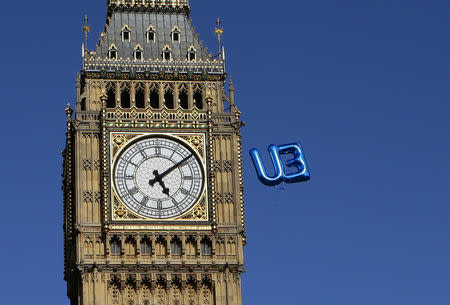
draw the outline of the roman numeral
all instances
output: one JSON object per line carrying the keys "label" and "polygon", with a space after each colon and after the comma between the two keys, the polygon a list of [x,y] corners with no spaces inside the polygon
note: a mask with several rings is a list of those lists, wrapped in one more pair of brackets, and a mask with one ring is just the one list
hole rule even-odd
{"label": "roman numeral", "polygon": [[161,155],[161,147],[157,146],[155,148],[155,153],[157,156]]}
{"label": "roman numeral", "polygon": [[184,178],[183,176],[184,180],[193,180],[193,177],[191,176],[184,176]]}
{"label": "roman numeral", "polygon": [[149,200],[149,196],[148,198],[147,196],[143,198],[141,202],[141,205],[144,206],[146,205]]}
{"label": "roman numeral", "polygon": [[157,202],[157,209],[160,210],[162,209],[162,202],[163,201],[159,200]]}
{"label": "roman numeral", "polygon": [[178,203],[175,198],[172,198],[172,203],[176,206],[178,206]]}
{"label": "roman numeral", "polygon": [[183,188],[181,188],[180,191],[182,194],[187,195],[189,194],[189,191]]}
{"label": "roman numeral", "polygon": [[133,195],[137,193],[138,193],[138,189],[139,188],[135,187],[130,190],[129,191],[130,194]]}
{"label": "roman numeral", "polygon": [[147,159],[148,157],[145,151],[146,150],[140,150],[140,154],[142,155],[144,159]]}

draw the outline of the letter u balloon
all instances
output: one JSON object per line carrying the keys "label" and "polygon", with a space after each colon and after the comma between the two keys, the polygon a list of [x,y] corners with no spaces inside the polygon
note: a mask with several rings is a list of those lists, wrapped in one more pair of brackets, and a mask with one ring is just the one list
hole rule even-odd
{"label": "letter u balloon", "polygon": [[[283,182],[290,183],[294,183],[308,181],[310,177],[309,169],[305,159],[301,144],[297,143],[291,143],[293,144],[279,145],[270,145],[268,149],[272,162],[274,170],[274,175],[270,176],[263,164],[259,151],[255,148],[250,150],[250,154],[257,173],[258,178],[264,185],[271,186],[277,185]],[[294,158],[286,161],[285,166],[297,169],[296,172],[287,174],[283,166],[281,158],[283,154],[291,154]]]}

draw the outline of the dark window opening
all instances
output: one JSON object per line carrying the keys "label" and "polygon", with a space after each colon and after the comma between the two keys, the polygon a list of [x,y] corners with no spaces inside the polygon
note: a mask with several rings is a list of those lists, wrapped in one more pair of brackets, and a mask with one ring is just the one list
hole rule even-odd
{"label": "dark window opening", "polygon": [[129,41],[130,39],[130,32],[128,31],[123,31],[122,36],[123,34],[123,40],[125,41]]}
{"label": "dark window opening", "polygon": [[86,98],[83,98],[80,103],[80,109],[81,111],[85,111],[86,109]]}
{"label": "dark window opening", "polygon": [[173,32],[173,41],[179,41],[180,37],[180,34],[177,32]]}
{"label": "dark window opening", "polygon": [[209,239],[205,237],[201,242],[201,254],[207,256],[211,256],[212,252],[212,243]]}
{"label": "dark window opening", "polygon": [[199,109],[203,109],[203,97],[201,92],[198,91],[194,93],[194,103],[198,110]]}
{"label": "dark window opening", "polygon": [[123,90],[121,93],[121,107],[124,108],[130,108],[131,106],[130,94],[128,90]]}
{"label": "dark window opening", "polygon": [[174,237],[171,242],[171,254],[174,255],[181,255],[181,241],[176,237]]}
{"label": "dark window opening", "polygon": [[151,108],[155,109],[159,109],[160,108],[159,101],[159,94],[157,90],[152,90],[150,94],[150,104]]}
{"label": "dark window opening", "polygon": [[191,61],[195,61],[196,59],[196,53],[194,51],[190,51],[188,54],[188,60]]}
{"label": "dark window opening", "polygon": [[155,39],[155,33],[152,31],[148,31],[147,34],[147,40],[150,41],[154,41]]}
{"label": "dark window opening", "polygon": [[173,95],[171,91],[166,91],[164,95],[165,106],[169,109],[174,109],[174,99]]}
{"label": "dark window opening", "polygon": [[166,60],[171,60],[171,51],[169,50],[165,50],[163,53],[163,59]]}
{"label": "dark window opening", "polygon": [[115,91],[112,89],[108,89],[107,93],[107,97],[106,106],[108,108],[115,108],[116,106],[116,100]]}
{"label": "dark window opening", "polygon": [[136,50],[135,53],[135,59],[138,60],[142,60],[143,58],[143,52],[140,50]]}
{"label": "dark window opening", "polygon": [[145,108],[145,94],[143,90],[142,89],[138,89],[135,94],[135,103],[137,108]]}
{"label": "dark window opening", "polygon": [[111,49],[109,52],[109,58],[112,59],[117,59],[117,51],[115,49]]}
{"label": "dark window opening", "polygon": [[188,104],[188,96],[186,92],[185,91],[181,91],[183,92],[180,92],[179,96],[180,104],[181,108],[186,109],[188,109],[189,105]]}

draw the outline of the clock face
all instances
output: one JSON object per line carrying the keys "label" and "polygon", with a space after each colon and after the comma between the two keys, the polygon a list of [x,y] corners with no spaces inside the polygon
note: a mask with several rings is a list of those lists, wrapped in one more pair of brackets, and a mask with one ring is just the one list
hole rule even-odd
{"label": "clock face", "polygon": [[183,214],[192,208],[197,202],[202,194],[204,186],[204,173],[202,165],[198,156],[188,145],[171,137],[151,136],[133,142],[124,149],[115,161],[113,175],[114,185],[117,193],[124,204],[135,213],[144,217],[154,219],[167,219],[174,218]]}

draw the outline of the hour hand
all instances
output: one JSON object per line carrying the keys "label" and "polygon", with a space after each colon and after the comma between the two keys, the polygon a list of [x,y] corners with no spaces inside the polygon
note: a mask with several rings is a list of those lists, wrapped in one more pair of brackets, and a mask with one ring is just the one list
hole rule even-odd
{"label": "hour hand", "polygon": [[159,174],[157,170],[156,169],[153,173],[155,176],[155,178],[150,180],[149,182],[150,186],[154,187],[154,184],[158,182],[163,189],[162,192],[168,196],[169,196],[169,190],[170,189],[166,188],[165,184],[162,180],[162,176],[160,175]]}

